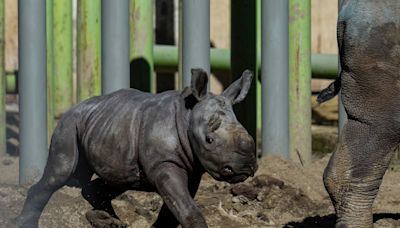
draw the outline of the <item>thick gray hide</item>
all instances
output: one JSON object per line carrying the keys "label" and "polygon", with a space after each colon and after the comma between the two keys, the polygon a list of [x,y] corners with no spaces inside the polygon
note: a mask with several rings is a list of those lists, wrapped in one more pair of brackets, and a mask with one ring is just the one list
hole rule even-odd
{"label": "thick gray hide", "polygon": [[[117,219],[117,216],[111,206],[111,200],[127,190],[157,191],[165,202],[153,227],[176,227],[179,223],[184,227],[207,227],[205,220],[193,199],[198,187],[202,173],[206,171],[216,179],[233,183],[243,181],[257,170],[254,140],[237,120],[232,109],[232,105],[244,99],[252,82],[252,73],[247,71],[219,96],[207,92],[208,75],[202,70],[195,68],[192,72],[192,85],[181,91],[169,91],[155,95],[132,89],[124,89],[110,94],[89,99],[74,107],[63,116],[53,134],[48,161],[42,179],[30,189],[21,215],[16,219],[16,223],[25,227],[36,227],[42,211],[53,192],[67,183],[82,187],[82,196],[97,210],[104,211]],[[99,178],[91,180],[94,173]]]}
{"label": "thick gray hide", "polygon": [[331,98],[341,90],[341,97],[348,117],[348,121],[342,130],[338,146],[331,158],[324,174],[324,183],[335,207],[337,216],[337,227],[372,227],[372,204],[377,194],[383,177],[395,149],[400,139],[400,13],[400,0],[344,0],[340,8],[338,23],[338,41],[340,54],[341,70],[339,78],[321,93],[318,100],[322,102]]}

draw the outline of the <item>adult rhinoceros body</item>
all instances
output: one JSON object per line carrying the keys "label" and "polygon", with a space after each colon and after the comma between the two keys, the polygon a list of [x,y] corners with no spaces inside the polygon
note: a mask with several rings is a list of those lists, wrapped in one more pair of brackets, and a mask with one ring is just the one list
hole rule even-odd
{"label": "adult rhinoceros body", "polygon": [[332,156],[324,174],[324,182],[334,204],[338,218],[336,227],[372,227],[372,205],[376,196],[384,174],[393,155],[393,151],[400,141],[400,0],[344,0],[341,5],[338,21],[338,41],[340,54],[341,68],[340,76],[333,84],[320,94],[319,102],[332,98],[341,88],[341,98],[349,119],[342,130],[338,147]]}
{"label": "adult rhinoceros body", "polygon": [[[30,189],[22,212],[16,221],[19,225],[28,227],[37,226],[38,220],[43,209],[53,192],[69,182],[82,187],[82,194],[96,210],[106,211],[112,216],[117,217],[111,205],[111,200],[127,190],[157,191],[165,201],[154,227],[175,227],[180,223],[184,227],[207,227],[205,221],[193,199],[198,187],[202,173],[206,171],[216,179],[231,182],[239,182],[254,174],[257,167],[254,140],[237,120],[232,109],[232,105],[244,99],[251,84],[252,74],[246,70],[242,77],[235,82],[219,96],[207,92],[208,75],[203,71],[195,68],[192,72],[192,85],[181,91],[170,91],[155,95],[132,89],[125,89],[106,95],[92,98],[79,104],[63,115],[53,134],[48,161],[43,176],[39,182]],[[91,180],[94,173],[99,178]]]}

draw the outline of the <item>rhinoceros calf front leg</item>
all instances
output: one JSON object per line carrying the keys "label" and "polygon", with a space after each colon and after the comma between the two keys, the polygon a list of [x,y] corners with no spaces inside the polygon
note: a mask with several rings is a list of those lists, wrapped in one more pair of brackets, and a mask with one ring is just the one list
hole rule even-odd
{"label": "rhinoceros calf front leg", "polygon": [[[157,219],[152,226],[152,228],[174,228],[178,226],[179,222],[174,216],[168,207],[166,203],[164,203],[161,209],[157,218]],[[190,178],[189,185],[189,191],[192,198],[194,198],[197,192],[201,179],[201,173]]]}
{"label": "rhinoceros calf front leg", "polygon": [[[160,214],[157,220],[153,226],[156,227],[159,225],[163,227],[173,227],[177,225],[177,221],[181,224],[183,228],[204,228],[208,227],[204,218],[202,215],[200,210],[191,196],[195,194],[189,191],[188,178],[186,171],[178,167],[173,166],[171,167],[165,167],[160,169],[155,175],[155,185],[158,192],[161,196],[164,202],[164,204],[160,212]],[[167,218],[171,212],[175,219],[173,217]]]}
{"label": "rhinoceros calf front leg", "polygon": [[334,205],[338,219],[335,227],[373,227],[372,204],[377,194],[384,174],[388,166],[395,147],[398,143],[398,137],[389,126],[385,127],[384,123],[373,125],[363,123],[350,119],[344,126],[337,150],[334,152],[324,173],[324,183]]}

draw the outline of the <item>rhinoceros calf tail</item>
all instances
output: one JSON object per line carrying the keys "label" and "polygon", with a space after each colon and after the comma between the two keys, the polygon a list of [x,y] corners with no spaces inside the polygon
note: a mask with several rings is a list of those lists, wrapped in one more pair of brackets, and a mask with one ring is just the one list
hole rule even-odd
{"label": "rhinoceros calf tail", "polygon": [[339,92],[341,87],[341,80],[340,76],[326,88],[322,90],[319,94],[317,98],[317,102],[320,104],[331,99],[336,96]]}

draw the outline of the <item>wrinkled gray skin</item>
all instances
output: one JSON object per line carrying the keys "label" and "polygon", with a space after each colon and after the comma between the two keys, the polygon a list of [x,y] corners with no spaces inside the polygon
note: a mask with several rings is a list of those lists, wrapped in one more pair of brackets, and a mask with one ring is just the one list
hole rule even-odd
{"label": "wrinkled gray skin", "polygon": [[341,98],[348,116],[348,120],[342,131],[337,149],[333,154],[324,173],[324,183],[334,205],[338,219],[336,225],[338,227],[373,227],[372,204],[377,194],[384,174],[389,164],[395,148],[399,143],[400,135],[400,0],[344,0],[341,6],[338,22],[338,40],[342,70],[338,79],[319,95],[319,103],[331,98],[341,90]]}
{"label": "wrinkled gray skin", "polygon": [[[111,205],[111,200],[127,190],[156,191],[161,195],[164,204],[153,227],[175,227],[180,224],[184,227],[207,227],[205,220],[193,199],[197,191],[202,174],[206,171],[215,179],[232,183],[244,181],[257,170],[255,145],[254,140],[236,118],[231,106],[244,99],[251,85],[252,73],[246,70],[241,77],[227,88],[221,95],[207,93],[208,75],[200,69],[193,69],[191,86],[181,91],[169,91],[155,95],[132,89],[124,89],[110,94],[89,99],[79,104],[64,114],[53,134],[48,161],[43,176],[39,182],[30,189],[21,215],[16,219],[16,223],[24,227],[36,227],[41,213],[52,194],[67,183],[82,187],[82,195],[95,209],[105,211],[116,217]],[[98,175],[97,179],[91,181],[93,174]]]}

